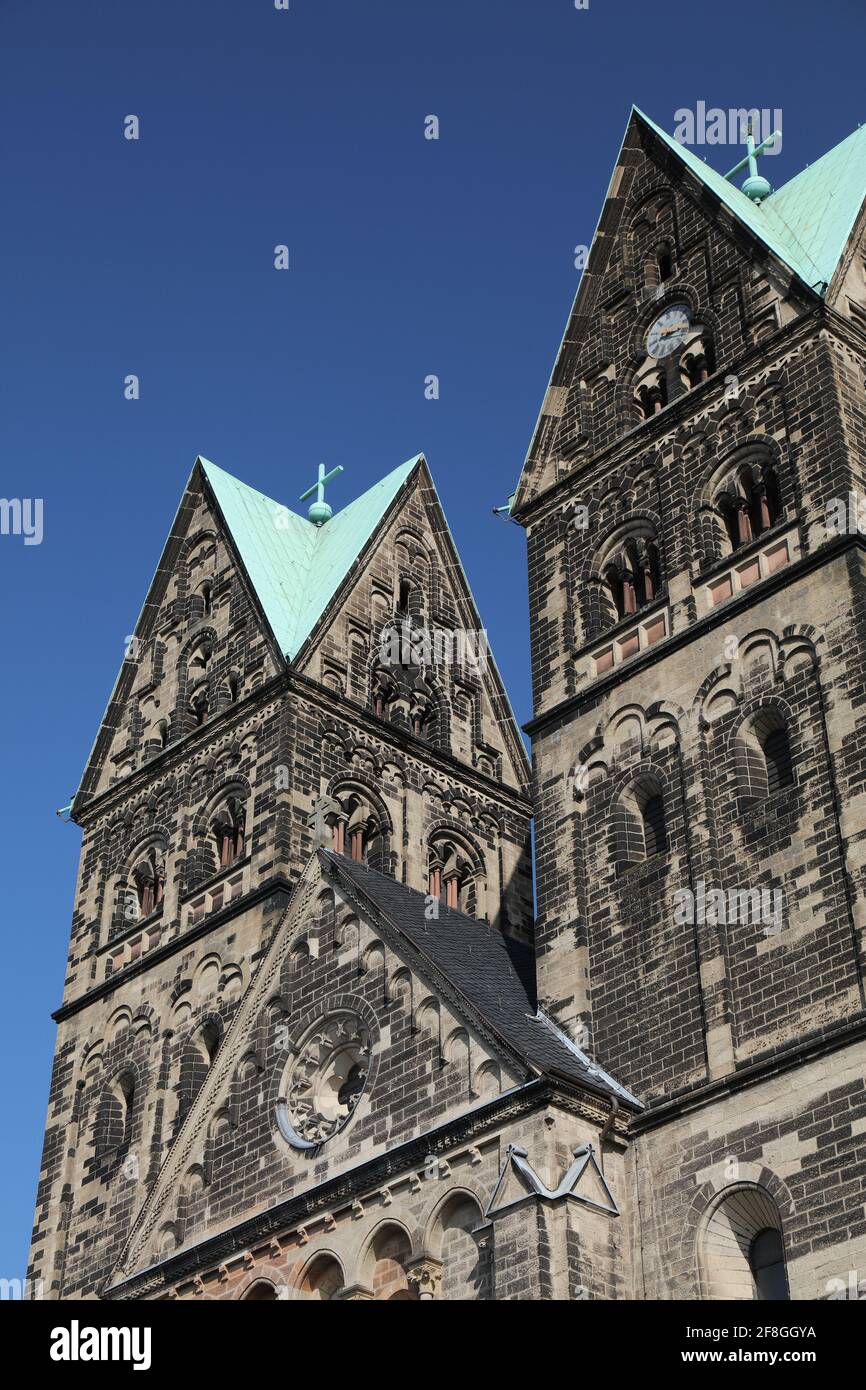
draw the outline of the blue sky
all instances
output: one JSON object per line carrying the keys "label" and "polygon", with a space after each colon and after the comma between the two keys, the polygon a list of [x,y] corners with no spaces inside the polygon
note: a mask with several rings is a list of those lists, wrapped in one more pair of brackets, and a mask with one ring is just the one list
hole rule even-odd
{"label": "blue sky", "polygon": [[[862,71],[866,18],[862,0],[730,0],[724,7],[637,0],[592,0],[583,12],[570,0],[291,0],[288,12],[265,0],[149,0],[146,5],[5,0],[0,5],[3,369],[0,373],[3,496],[44,499],[43,544],[0,535],[5,675],[2,685],[2,851],[4,1128],[0,1193],[0,1277],[22,1274],[31,1223],[55,1029],[48,1014],[60,1001],[80,832],[53,815],[73,794],[189,470],[198,452],[292,507],[322,461],[346,467],[330,498],[348,500],[413,453],[425,451],[520,720],[530,716],[524,539],[516,527],[491,517],[517,478],[577,282],[573,248],[590,240],[633,101],[670,131],[679,107],[780,107],[785,141],[765,171],[779,184],[866,120]],[[274,245],[289,245],[290,270],[274,270]],[[140,377],[140,400],[124,400],[126,375]],[[124,117],[139,116],[140,139],[123,139]],[[739,152],[704,150],[723,171]],[[424,379],[439,376],[440,399],[425,400]],[[439,141],[424,140],[424,120],[439,117]]]}

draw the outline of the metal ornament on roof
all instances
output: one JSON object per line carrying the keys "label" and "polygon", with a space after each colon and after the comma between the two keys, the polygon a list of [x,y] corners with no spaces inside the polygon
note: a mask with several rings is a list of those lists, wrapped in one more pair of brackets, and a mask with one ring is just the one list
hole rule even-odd
{"label": "metal ornament on roof", "polygon": [[749,170],[749,175],[742,186],[742,191],[753,201],[758,204],[773,192],[772,187],[767,179],[758,173],[757,158],[776,142],[782,132],[776,131],[756,146],[754,140],[752,118],[748,122],[746,138],[747,155],[725,175],[725,179],[731,179],[746,166]]}
{"label": "metal ornament on roof", "polygon": [[568,1198],[614,1216],[620,1216],[619,1209],[598,1162],[593,1145],[588,1143],[573,1149],[573,1162],[556,1188],[550,1188],[538,1175],[527,1159],[527,1151],[516,1145],[508,1145],[496,1186],[485,1213],[486,1218],[494,1218],[501,1212],[527,1200],[538,1197],[551,1201]]}
{"label": "metal ornament on roof", "polygon": [[302,493],[299,500],[304,501],[315,492],[316,499],[310,506],[308,510],[308,518],[315,526],[320,526],[330,519],[333,514],[333,509],[325,500],[325,485],[344,470],[342,465],[338,465],[326,473],[324,463],[320,463],[318,467],[318,480]]}

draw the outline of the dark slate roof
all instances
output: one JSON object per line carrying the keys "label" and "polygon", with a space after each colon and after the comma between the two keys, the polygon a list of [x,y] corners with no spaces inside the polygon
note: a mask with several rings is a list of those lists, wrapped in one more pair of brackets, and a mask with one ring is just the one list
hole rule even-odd
{"label": "dark slate roof", "polygon": [[574,1045],[552,1021],[537,1009],[534,991],[534,957],[530,948],[505,937],[498,929],[441,904],[438,920],[427,920],[425,896],[366,866],[323,849],[318,852],[330,875],[368,901],[398,935],[406,938],[492,1028],[531,1068],[544,1073],[554,1072],[637,1105],[635,1098]]}

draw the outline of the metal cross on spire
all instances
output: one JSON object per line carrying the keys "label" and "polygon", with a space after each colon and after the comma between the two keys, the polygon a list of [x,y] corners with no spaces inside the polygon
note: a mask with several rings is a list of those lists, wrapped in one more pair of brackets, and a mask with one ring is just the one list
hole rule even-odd
{"label": "metal cross on spire", "polygon": [[324,463],[320,463],[318,467],[318,480],[300,495],[299,501],[304,501],[315,492],[316,499],[310,506],[308,510],[308,519],[319,527],[333,516],[333,509],[325,500],[325,485],[343,471],[343,465],[338,465],[326,473]]}
{"label": "metal cross on spire", "polygon": [[742,186],[742,190],[747,196],[758,204],[772,192],[772,187],[767,179],[758,173],[757,158],[780,138],[781,132],[777,130],[756,146],[754,141],[752,117],[749,117],[746,135],[747,155],[725,174],[725,179],[731,179],[744,168],[748,166],[749,175]]}

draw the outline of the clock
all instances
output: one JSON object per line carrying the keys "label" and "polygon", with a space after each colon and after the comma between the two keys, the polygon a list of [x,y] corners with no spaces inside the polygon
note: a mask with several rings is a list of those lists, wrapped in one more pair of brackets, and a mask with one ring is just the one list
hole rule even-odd
{"label": "clock", "polygon": [[647,335],[646,346],[648,354],[657,359],[666,358],[681,347],[685,338],[691,327],[689,311],[686,305],[678,304],[670,307],[660,314],[650,327]]}

